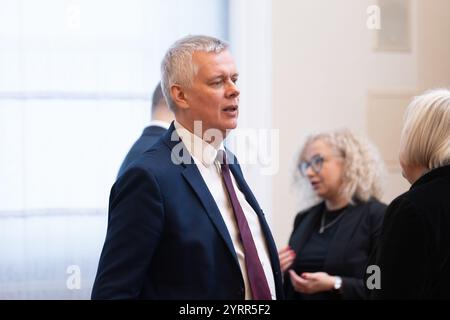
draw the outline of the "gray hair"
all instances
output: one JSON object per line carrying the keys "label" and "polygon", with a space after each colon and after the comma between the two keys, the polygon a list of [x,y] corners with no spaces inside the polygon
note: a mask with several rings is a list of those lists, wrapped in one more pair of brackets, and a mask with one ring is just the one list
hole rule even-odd
{"label": "gray hair", "polygon": [[210,52],[219,53],[229,48],[228,43],[219,39],[212,37],[200,35],[190,35],[182,38],[177,41],[169,48],[164,57],[161,64],[161,79],[162,91],[170,109],[175,112],[177,107],[171,96],[170,91],[171,86],[175,84],[190,86],[192,83],[193,78],[197,72],[197,67],[192,62],[192,56],[195,51]]}

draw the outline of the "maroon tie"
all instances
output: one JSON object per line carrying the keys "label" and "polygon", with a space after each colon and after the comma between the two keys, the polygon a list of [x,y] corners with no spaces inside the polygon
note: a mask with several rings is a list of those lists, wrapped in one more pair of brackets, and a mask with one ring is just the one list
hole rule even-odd
{"label": "maroon tie", "polygon": [[248,278],[254,300],[271,300],[271,294],[263,268],[259,259],[255,244],[247,221],[242,208],[238,200],[233,186],[229,168],[226,159],[226,155],[224,151],[220,150],[218,152],[218,158],[222,160],[221,162],[222,175],[232,206],[233,210],[238,226],[241,240],[243,245]]}

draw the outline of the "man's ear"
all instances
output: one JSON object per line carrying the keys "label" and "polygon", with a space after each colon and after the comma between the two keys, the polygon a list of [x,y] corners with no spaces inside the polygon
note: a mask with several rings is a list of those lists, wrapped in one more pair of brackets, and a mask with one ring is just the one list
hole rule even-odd
{"label": "man's ear", "polygon": [[183,87],[177,84],[175,84],[171,86],[170,91],[171,96],[174,102],[176,103],[179,108],[184,109],[188,109],[189,105],[186,98],[186,94]]}

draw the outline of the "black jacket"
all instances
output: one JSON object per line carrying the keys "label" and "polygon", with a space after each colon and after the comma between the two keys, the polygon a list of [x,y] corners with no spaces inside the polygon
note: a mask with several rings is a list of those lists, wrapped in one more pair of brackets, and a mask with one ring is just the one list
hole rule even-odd
{"label": "black jacket", "polygon": [[142,154],[146,151],[150,149],[167,130],[159,126],[153,125],[145,128],[142,134],[139,138],[133,145],[127,154],[121,165],[118,173],[118,177],[122,175],[125,171],[128,166]]}
{"label": "black jacket", "polygon": [[[369,200],[368,202],[351,205],[344,212],[328,251],[325,261],[324,270],[316,270],[326,272],[331,275],[341,277],[343,281],[341,290],[339,295],[332,295],[337,298],[348,299],[363,299],[367,298],[367,294],[363,280],[368,259],[379,235],[386,206],[377,200]],[[295,218],[294,229],[289,241],[291,248],[296,251],[297,256],[301,255],[301,249],[309,239],[312,233],[317,230],[318,223],[325,205],[323,202],[303,212],[299,213]],[[296,295],[291,283],[288,272],[286,272],[284,278],[285,297],[289,299],[295,299]]]}
{"label": "black jacket", "polygon": [[450,299],[450,165],[435,169],[422,176],[411,186],[410,190],[394,200],[388,208],[379,241],[377,251],[370,260],[369,264],[379,265],[381,276],[381,289],[371,291],[371,298],[376,299]]}

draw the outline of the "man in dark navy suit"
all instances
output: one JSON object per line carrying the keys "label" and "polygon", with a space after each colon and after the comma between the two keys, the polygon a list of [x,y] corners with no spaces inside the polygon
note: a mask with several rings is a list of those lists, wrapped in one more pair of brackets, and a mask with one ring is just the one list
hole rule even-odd
{"label": "man in dark navy suit", "polygon": [[92,293],[92,299],[252,299],[265,300],[282,298],[281,276],[277,250],[263,212],[245,180],[239,164],[232,153],[224,148],[223,142],[230,130],[236,128],[239,108],[239,90],[236,84],[238,75],[234,61],[228,49],[228,44],[218,39],[205,36],[187,36],[174,43],[162,60],[162,87],[165,98],[176,119],[161,139],[150,149],[136,159],[118,179],[112,188],[110,198],[108,228]]}
{"label": "man in dark navy suit", "polygon": [[151,148],[160,137],[166,132],[174,118],[173,114],[169,109],[163,95],[160,83],[159,82],[153,93],[151,114],[152,118],[150,125],[145,128],[142,134],[139,138],[133,145],[127,154],[119,169],[118,176],[122,175],[127,167],[140,155]]}

